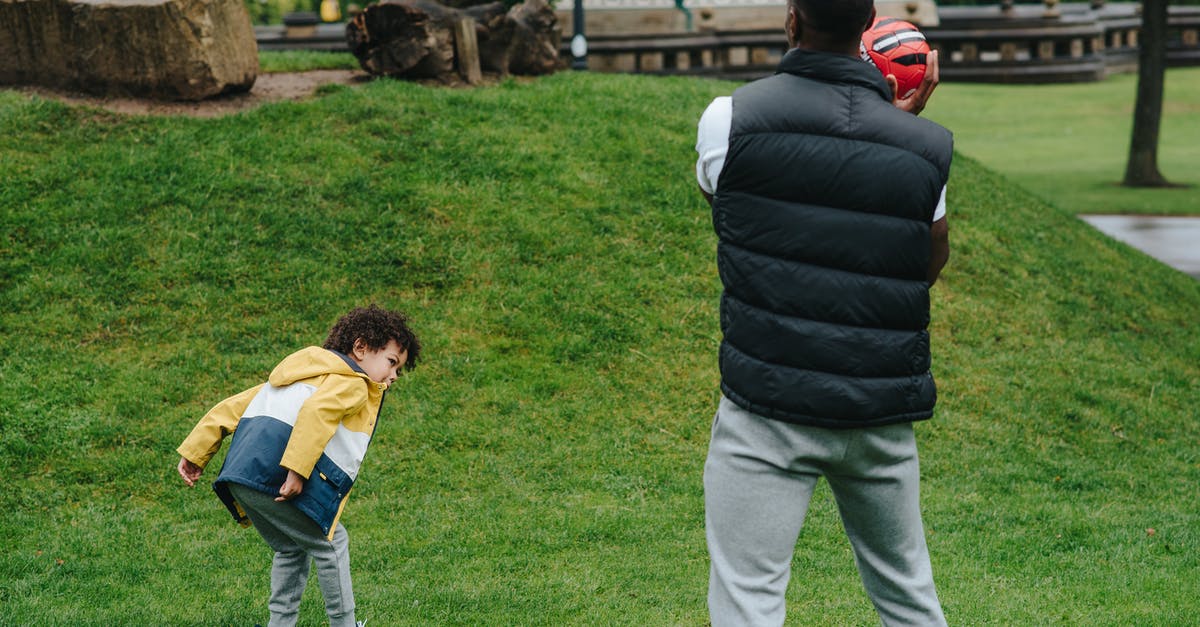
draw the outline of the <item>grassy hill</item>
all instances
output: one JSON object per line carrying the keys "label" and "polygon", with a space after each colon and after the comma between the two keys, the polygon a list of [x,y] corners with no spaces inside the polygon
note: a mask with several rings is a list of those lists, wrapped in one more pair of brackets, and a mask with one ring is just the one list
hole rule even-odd
{"label": "grassy hill", "polygon": [[[211,120],[125,118],[0,91],[0,431],[1,595],[5,623],[48,625],[203,625],[264,623],[270,553],[252,531],[237,528],[206,487],[188,491],[175,474],[175,447],[209,405],[260,380],[286,353],[321,341],[330,323],[352,306],[374,302],[408,311],[427,348],[425,363],[396,386],[344,520],[350,532],[359,615],[375,624],[704,625],[706,579],[701,473],[717,391],[717,280],[709,213],[694,184],[694,125],[707,101],[732,89],[729,83],[566,73],[475,90],[442,90],[389,81],[326,90],[320,99]],[[934,291],[934,352],[941,399],[936,418],[917,427],[924,460],[924,506],[936,574],[948,617],[955,624],[1173,625],[1197,616],[1200,523],[1194,501],[1200,477],[1200,337],[1194,331],[1200,283],[1094,231],[967,158],[959,157],[950,188],[952,260]],[[795,625],[873,625],[829,492],[821,486],[796,554],[789,610]],[[303,625],[322,624],[321,599],[314,583],[304,596]]]}

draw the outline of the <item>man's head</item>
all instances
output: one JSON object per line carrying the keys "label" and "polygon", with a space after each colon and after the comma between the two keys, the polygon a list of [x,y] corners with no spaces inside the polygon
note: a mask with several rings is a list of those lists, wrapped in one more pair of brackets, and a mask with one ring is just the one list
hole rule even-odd
{"label": "man's head", "polygon": [[361,364],[367,354],[383,362],[390,358],[396,360],[393,370],[401,367],[406,370],[412,370],[416,365],[420,355],[421,348],[419,340],[407,325],[407,319],[404,314],[385,310],[373,304],[368,307],[354,309],[340,318],[330,330],[323,347],[349,356]]}
{"label": "man's head", "polygon": [[786,27],[790,46],[853,55],[857,55],[859,42],[862,34],[875,18],[874,0],[788,0],[788,12]]}

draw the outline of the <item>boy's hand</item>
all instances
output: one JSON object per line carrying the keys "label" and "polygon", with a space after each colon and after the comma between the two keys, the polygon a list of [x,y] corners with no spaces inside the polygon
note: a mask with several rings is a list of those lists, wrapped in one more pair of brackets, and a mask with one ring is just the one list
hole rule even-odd
{"label": "boy's hand", "polygon": [[897,97],[898,83],[894,75],[889,75],[884,78],[893,92],[893,105],[902,110],[907,111],[915,115],[919,115],[926,105],[939,81],[939,70],[938,53],[935,49],[928,53],[925,77],[910,97],[901,99]]}
{"label": "boy's hand", "polygon": [[177,468],[180,475],[189,487],[194,487],[195,482],[201,476],[203,469],[182,456]]}
{"label": "boy's hand", "polygon": [[297,496],[302,492],[304,480],[299,474],[289,468],[287,477],[279,491],[280,496],[275,499],[276,502],[282,502],[287,501]]}

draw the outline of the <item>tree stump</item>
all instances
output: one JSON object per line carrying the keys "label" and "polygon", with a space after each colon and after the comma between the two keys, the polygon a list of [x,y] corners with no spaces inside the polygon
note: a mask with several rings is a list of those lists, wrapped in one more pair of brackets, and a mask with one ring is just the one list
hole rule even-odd
{"label": "tree stump", "polygon": [[[386,0],[368,6],[346,25],[347,44],[363,69],[374,75],[414,78],[445,78],[456,71],[469,77],[475,64],[485,71],[507,74],[537,75],[551,73],[560,67],[558,55],[561,31],[553,11],[544,0],[527,0],[509,10],[500,2],[457,8],[429,0]],[[469,36],[456,36],[456,29],[467,19],[473,22],[476,46],[469,45]],[[461,58],[471,50],[478,50],[478,59]]]}

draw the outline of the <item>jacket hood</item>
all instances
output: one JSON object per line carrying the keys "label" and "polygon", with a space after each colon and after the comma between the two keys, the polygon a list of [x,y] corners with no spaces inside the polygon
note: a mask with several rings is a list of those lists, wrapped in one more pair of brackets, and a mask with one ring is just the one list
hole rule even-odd
{"label": "jacket hood", "polygon": [[346,356],[336,351],[314,346],[310,346],[294,353],[283,359],[270,374],[269,381],[272,386],[281,387],[306,379],[329,374],[336,374],[361,377],[369,382],[374,383],[359,366]]}

